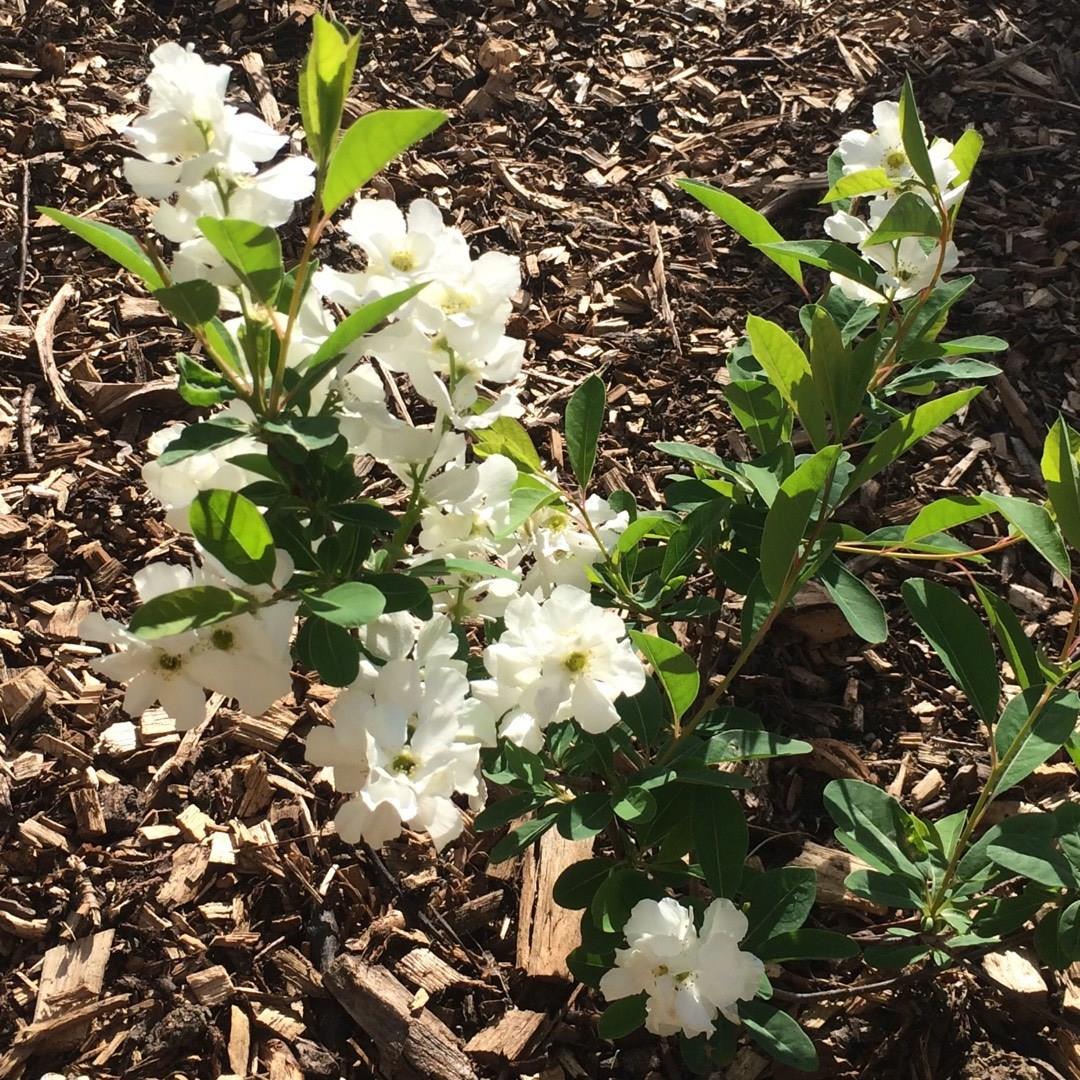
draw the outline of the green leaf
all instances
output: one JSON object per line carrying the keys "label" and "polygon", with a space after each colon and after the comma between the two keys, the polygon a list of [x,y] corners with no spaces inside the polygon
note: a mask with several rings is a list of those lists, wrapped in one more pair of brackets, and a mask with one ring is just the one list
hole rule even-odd
{"label": "green leaf", "polygon": [[[858,282],[879,295],[877,280],[878,273],[870,263],[860,257],[854,249],[837,241],[817,240],[799,240],[754,245],[766,255],[779,254],[793,256],[803,262],[834,272]],[[881,303],[886,300],[881,295]]]}
{"label": "green leaf", "polygon": [[956,413],[981,392],[982,387],[970,387],[927,402],[893,423],[876,439],[863,459],[856,468],[845,487],[845,496],[862,487],[866,482],[898,459],[925,436],[942,424]]}
{"label": "green leaf", "polygon": [[813,906],[816,894],[816,875],[812,869],[800,867],[783,867],[751,876],[745,880],[740,893],[750,928],[741,947],[756,954],[760,945],[777,934],[795,930],[803,925]]}
{"label": "green leaf", "polygon": [[987,844],[986,855],[996,864],[1003,867],[1012,874],[1020,875],[1050,889],[1066,889],[1076,887],[1076,877],[1068,859],[1055,847],[1056,821],[1051,814],[1031,813],[1002,822],[997,837]]}
{"label": "green leaf", "polygon": [[133,613],[129,625],[130,631],[143,640],[152,640],[173,635],[228,619],[251,609],[251,598],[227,589],[210,586],[194,586],[159,595],[143,604]]}
{"label": "green leaf", "polygon": [[376,503],[366,500],[359,500],[329,507],[327,512],[330,518],[337,523],[356,525],[376,532],[391,533],[398,527],[398,519],[392,514]]}
{"label": "green leaf", "polygon": [[842,562],[834,556],[830,556],[823,564],[817,576],[856,634],[868,643],[881,643],[888,639],[887,619],[883,605],[874,592],[846,568]]}
{"label": "green leaf", "polygon": [[1080,958],[1080,901],[1075,901],[1061,912],[1057,928],[1058,938],[1058,950],[1063,962],[1062,966],[1069,964]]}
{"label": "green leaf", "polygon": [[203,216],[196,221],[199,229],[256,298],[268,304],[274,300],[284,273],[280,241],[277,230],[254,222],[237,219]]}
{"label": "green leaf", "polygon": [[816,1050],[808,1035],[791,1016],[763,1002],[755,1000],[738,1004],[739,1015],[751,1038],[764,1052],[782,1064],[800,1071],[811,1072],[817,1070],[818,1062]]}
{"label": "green leaf", "polygon": [[936,189],[936,182],[922,125],[920,121],[910,75],[905,75],[900,98],[899,120],[903,147],[909,162],[918,177],[929,189]]}
{"label": "green leaf", "polygon": [[622,795],[613,801],[612,809],[616,817],[629,823],[646,822],[656,815],[656,801],[647,788],[636,786],[630,786]]}
{"label": "green leaf", "polygon": [[186,326],[197,327],[207,322],[217,314],[220,301],[217,287],[209,282],[198,280],[190,280],[152,291],[153,295],[162,307]]}
{"label": "green leaf", "polygon": [[747,318],[746,329],[754,356],[782,397],[797,414],[816,448],[820,448],[828,441],[823,400],[815,383],[810,364],[802,349],[784,329],[774,322],[751,315]]}
{"label": "green leaf", "polygon": [[882,944],[869,946],[864,950],[863,957],[867,964],[875,968],[885,970],[901,970],[929,955],[930,950],[920,942],[908,944]]}
{"label": "green leaf", "polygon": [[489,426],[472,432],[474,452],[479,456],[484,457],[499,454],[509,457],[521,469],[530,473],[543,473],[543,465],[528,432],[517,420],[507,416],[502,416]]}
{"label": "green leaf", "polygon": [[248,584],[272,584],[276,565],[273,537],[260,511],[250,500],[235,492],[220,490],[205,490],[198,493],[189,510],[190,528],[199,543],[230,572]]}
{"label": "green leaf", "polygon": [[706,764],[764,759],[776,757],[809,754],[813,749],[812,744],[760,729],[754,730],[732,729],[723,731],[710,738],[705,755]]}
{"label": "green leaf", "polygon": [[1010,700],[1003,711],[994,731],[994,743],[1003,772],[994,793],[1004,792],[1019,783],[1060,748],[1073,733],[1080,710],[1080,697],[1072,692],[1054,694],[1042,708],[1037,708],[1045,688],[1033,685]]}
{"label": "green leaf", "polygon": [[375,586],[363,582],[349,581],[317,594],[305,593],[305,605],[310,612],[327,621],[342,627],[355,627],[363,625],[379,617],[385,611],[385,597]]}
{"label": "green leaf", "polygon": [[1035,649],[1014,612],[1005,600],[976,583],[975,587],[994,634],[1008,661],[1021,688],[1025,689],[1042,681],[1044,677]]}
{"label": "green leaf", "polygon": [[848,875],[845,881],[846,888],[854,894],[890,908],[917,910],[923,906],[923,897],[912,884],[897,876],[870,870],[858,870]]}
{"label": "green leaf", "polygon": [[1006,519],[1062,577],[1068,579],[1071,574],[1070,560],[1060,532],[1045,508],[1022,498],[983,492],[981,498],[997,507]]}
{"label": "green leaf", "polygon": [[700,687],[700,677],[694,660],[675,643],[653,635],[631,629],[630,637],[652,666],[670,701],[675,718],[679,720],[696,700]]}
{"label": "green leaf", "polygon": [[599,434],[603,423],[606,398],[606,389],[602,380],[597,375],[590,375],[572,394],[567,404],[565,414],[565,431],[568,455],[575,476],[582,490],[586,490],[590,481],[595,463]]}
{"label": "green leaf", "polygon": [[[678,185],[716,215],[743,238],[755,245],[784,240],[781,235],[764,216],[734,196],[710,185],[694,180],[679,180]],[[798,259],[766,252],[768,257],[798,284],[802,286],[802,273]]]}
{"label": "green leaf", "polygon": [[764,963],[779,963],[820,959],[825,960],[840,960],[852,958],[859,954],[859,947],[855,941],[843,934],[827,930],[803,927],[776,934],[756,947],[753,951]]}
{"label": "green leaf", "polygon": [[202,328],[210,355],[224,368],[238,374],[244,371],[240,355],[234,338],[220,318],[215,317],[209,320]]}
{"label": "green leaf", "polygon": [[765,519],[761,542],[761,577],[770,595],[777,600],[794,580],[793,569],[811,515],[834,471],[841,449],[838,445],[826,447],[807,459],[783,482]]}
{"label": "green leaf", "polygon": [[934,501],[923,508],[907,528],[903,540],[908,543],[918,541],[929,535],[946,531],[958,525],[982,518],[993,512],[993,507],[985,499],[963,495],[961,496],[948,496]]}
{"label": "green leaf", "polygon": [[647,994],[643,993],[634,996],[619,999],[608,1005],[599,1020],[597,1029],[600,1038],[614,1040],[625,1037],[642,1026],[646,1017]]}
{"label": "green leaf", "polygon": [[648,678],[642,691],[631,697],[623,695],[616,699],[615,705],[621,721],[630,731],[642,747],[652,746],[657,741],[665,725],[665,711],[663,702],[655,679]]}
{"label": "green leaf", "polygon": [[107,224],[71,215],[62,211],[47,207],[39,206],[38,211],[93,246],[122,267],[141,279],[152,290],[162,289],[165,284],[158,270],[133,237],[122,230]]}
{"label": "green leaf", "polygon": [[219,373],[207,368],[191,357],[183,353],[179,353],[176,358],[178,371],[178,392],[187,403],[199,407],[208,407],[230,400],[236,396],[235,392]]}
{"label": "green leaf", "polygon": [[394,110],[377,110],[363,115],[346,130],[330,158],[322,193],[323,215],[330,215],[374,176],[405,150],[441,126],[447,119],[447,114],[439,110],[421,109],[398,109]]}
{"label": "green leaf", "polygon": [[748,832],[742,808],[730,791],[715,789],[695,807],[692,822],[694,852],[709,885],[718,897],[731,897],[735,895],[743,876],[744,865],[748,849]]}
{"label": "green leaf", "polygon": [[591,792],[580,795],[561,807],[557,820],[558,831],[567,840],[583,840],[597,835],[605,828],[612,818],[612,810],[609,796],[602,792]]}
{"label": "green leaf", "polygon": [[496,864],[519,854],[536,841],[555,824],[557,810],[546,810],[512,830],[495,844],[489,852],[489,863]]}
{"label": "green leaf", "polygon": [[359,672],[360,647],[358,641],[344,628],[317,617],[309,617],[303,624],[297,636],[297,652],[306,665],[318,672],[320,680],[329,686],[344,687],[355,681]]}
{"label": "green leaf", "polygon": [[386,320],[389,316],[423,289],[426,283],[421,283],[380,298],[365,305],[353,312],[338,324],[313,355],[305,361],[301,379],[292,394],[301,393],[317,383],[334,368],[346,350],[354,341]]}
{"label": "green leaf", "polygon": [[829,189],[820,201],[822,205],[867,194],[890,190],[895,185],[883,168],[872,168],[845,175],[839,178]]}
{"label": "green leaf", "polygon": [[345,100],[352,82],[360,41],[360,35],[350,35],[341,24],[330,21],[317,12],[314,17],[312,42],[302,64],[298,88],[302,120],[309,149],[321,173],[337,140]]}
{"label": "green leaf", "polygon": [[838,827],[836,838],[850,851],[858,855],[883,874],[899,873],[910,881],[921,883],[924,876],[905,851],[908,817],[897,801],[876,786],[857,780],[835,780],[826,785],[823,797],[826,809]]}
{"label": "green leaf", "polygon": [[762,380],[737,380],[723,387],[722,392],[736,420],[762,454],[766,454],[780,446],[788,414],[778,390],[769,382]]}
{"label": "green leaf", "polygon": [[1069,543],[1075,550],[1080,550],[1080,435],[1068,426],[1060,415],[1046,436],[1041,463],[1042,474],[1046,485],[1050,503],[1062,532]]}
{"label": "green leaf", "polygon": [[553,899],[561,906],[570,910],[585,910],[589,905],[598,888],[619,865],[611,859],[588,859],[572,864],[562,871],[553,886]]}
{"label": "green leaf", "polygon": [[997,714],[1000,685],[996,659],[991,641],[983,624],[973,609],[952,590],[929,580],[906,580],[901,587],[904,600],[915,622],[983,720],[990,726]]}
{"label": "green leaf", "polygon": [[[544,798],[531,790],[498,799],[490,803],[474,818],[473,829],[479,832],[494,830],[507,825],[516,818],[520,817],[534,809]],[[584,864],[573,864],[579,866]]]}
{"label": "green leaf", "polygon": [[956,187],[970,179],[983,147],[983,137],[973,129],[966,129],[957,141],[952,150],[950,157],[959,170],[958,174],[952,182],[951,186]]}
{"label": "green leaf", "polygon": [[903,192],[896,199],[883,219],[873,233],[860,245],[866,247],[881,244],[892,243],[909,236],[928,237],[939,238],[942,231],[942,223],[938,216],[923,197],[913,192]]}

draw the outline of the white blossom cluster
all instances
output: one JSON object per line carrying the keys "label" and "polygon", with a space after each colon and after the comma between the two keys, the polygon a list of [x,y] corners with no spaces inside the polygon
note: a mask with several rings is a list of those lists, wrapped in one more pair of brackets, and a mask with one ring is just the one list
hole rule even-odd
{"label": "white blossom cluster", "polygon": [[[880,269],[876,290],[838,273],[831,273],[831,279],[850,299],[876,304],[912,297],[930,285],[935,278],[954,269],[959,259],[955,244],[948,239],[943,252],[939,241],[909,235],[888,243],[867,243],[893,206],[901,188],[897,186],[884,186],[867,191],[866,220],[840,209],[825,221],[827,235],[841,242],[857,245],[862,255]],[[903,145],[900,122],[900,105],[896,102],[880,101],[873,108],[874,131],[854,130],[842,136],[839,149],[845,177],[879,168],[891,183],[915,192],[933,206],[929,193],[919,184],[907,184],[917,177]],[[961,171],[952,158],[954,144],[938,137],[929,146],[929,158],[944,207],[952,206],[962,195],[967,183],[951,186]]]}
{"label": "white blossom cluster", "polygon": [[[400,569],[438,562],[446,568],[433,580],[434,617],[424,623],[404,613],[382,616],[359,631],[366,654],[358,678],[333,704],[334,727],[316,728],[308,738],[308,760],[331,769],[335,787],[348,796],[335,821],[343,839],[380,846],[407,826],[427,833],[439,849],[461,833],[465,802],[475,810],[484,804],[479,751],[504,738],[536,750],[549,724],[574,720],[589,733],[605,731],[617,722],[616,699],[641,691],[646,675],[618,613],[591,603],[590,572],[629,521],[595,494],[580,507],[561,497],[555,475],[526,478],[551,493],[532,514],[514,516],[515,496],[523,479],[510,457],[471,457],[470,436],[499,417],[519,415],[524,343],[504,332],[521,279],[518,259],[493,251],[474,257],[461,230],[446,224],[436,204],[421,198],[404,215],[392,201],[358,198],[341,227],[363,258],[363,272],[344,272],[324,265],[314,274],[289,345],[287,364],[300,366],[334,330],[334,308],[350,311],[416,284],[425,286],[384,327],[350,346],[331,381],[329,398],[351,453],[372,458],[395,474],[419,506],[418,530]],[[158,201],[152,227],[176,246],[170,267],[174,279],[208,278],[218,284],[224,309],[243,310],[243,288],[194,224],[200,216],[239,217],[276,228],[313,189],[311,160],[293,156],[260,170],[287,142],[259,120],[225,103],[228,72],[171,43],[154,50],[148,113],[127,130],[142,158],[126,161],[125,174],[137,193]],[[289,692],[297,603],[276,602],[212,626],[147,642],[95,614],[83,622],[82,635],[119,650],[95,663],[98,671],[127,685],[123,708],[135,716],[157,701],[182,728],[204,717],[204,687],[231,696],[248,713],[258,713]],[[199,491],[239,491],[260,477],[232,459],[261,452],[256,437],[246,436],[166,465],[151,459],[142,477],[175,528],[188,531],[188,510]],[[216,584],[264,601],[273,594],[236,582],[206,556],[200,569],[153,564],[135,576],[141,602],[192,584]],[[488,676],[470,681],[460,627],[477,627],[487,647],[475,647]],[[183,425],[171,425],[150,438],[148,448],[158,456],[182,433]],[[237,421],[252,420],[250,407],[235,400],[218,412]],[[507,629],[493,642],[482,631],[499,618]],[[290,577],[282,559],[279,587]],[[234,334],[242,319],[224,324]]]}
{"label": "white blossom cluster", "polygon": [[670,897],[657,901],[644,898],[635,905],[623,930],[628,948],[615,950],[616,965],[601,978],[600,990],[609,1001],[646,993],[646,1029],[664,1037],[682,1032],[688,1038],[713,1034],[718,1014],[738,1023],[737,1002],[755,998],[765,971],[762,960],[738,947],[748,930],[747,917],[726,898],[714,900],[706,910],[700,931],[696,927],[692,910]]}

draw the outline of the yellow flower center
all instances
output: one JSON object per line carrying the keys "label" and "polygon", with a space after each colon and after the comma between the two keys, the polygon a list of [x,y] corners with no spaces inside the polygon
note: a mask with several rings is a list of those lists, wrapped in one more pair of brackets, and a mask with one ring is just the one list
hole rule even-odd
{"label": "yellow flower center", "polygon": [[407,748],[403,748],[393,759],[391,765],[393,771],[403,774],[407,776],[411,776],[417,767],[417,760]]}
{"label": "yellow flower center", "polygon": [[235,646],[235,636],[232,630],[224,628],[216,628],[211,635],[211,643],[214,648],[223,651],[229,651]]}
{"label": "yellow flower center", "polygon": [[390,262],[393,268],[401,272],[409,272],[416,268],[416,260],[414,254],[408,251],[398,251],[391,257]]}
{"label": "yellow flower center", "polygon": [[588,653],[578,650],[571,653],[565,658],[564,663],[565,668],[572,674],[580,674],[587,666],[589,658]]}
{"label": "yellow flower center", "polygon": [[158,667],[165,672],[172,673],[181,669],[183,661],[180,656],[173,654],[168,654],[163,652],[159,654],[157,661]]}
{"label": "yellow flower center", "polygon": [[891,174],[895,174],[901,171],[907,164],[907,157],[902,148],[893,148],[886,153],[884,160],[886,171]]}

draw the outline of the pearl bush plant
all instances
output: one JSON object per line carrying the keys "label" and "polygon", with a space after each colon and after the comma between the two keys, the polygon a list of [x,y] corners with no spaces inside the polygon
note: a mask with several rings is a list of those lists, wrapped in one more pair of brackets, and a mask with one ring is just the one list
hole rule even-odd
{"label": "pearl bush plant", "polygon": [[[1003,705],[998,653],[974,607],[941,582],[909,575],[902,588],[907,609],[989,733],[991,772],[974,805],[931,823],[868,783],[833,781],[823,795],[841,844],[870,864],[847,879],[851,891],[901,913],[862,955],[870,966],[940,968],[1030,931],[1046,964],[1065,964],[1080,955],[1080,813],[1074,805],[981,829],[989,803],[1063,746],[1074,758],[1079,607],[1068,548],[1080,545],[1080,436],[1060,421],[1050,433],[1042,465],[1051,499],[1045,506],[995,493],[937,499],[908,524],[865,534],[844,519],[844,503],[973,398],[998,368],[973,356],[1006,347],[986,335],[940,341],[950,308],[972,282],[956,270],[955,221],[982,142],[975,133],[927,142],[911,89],[873,108],[874,130],[848,132],[830,161],[826,238],[785,241],[765,218],[726,192],[689,179],[681,186],[785,271],[805,297],[798,335],[753,314],[727,364],[726,401],[747,442],[740,461],[682,442],[656,444],[677,462],[661,506],[644,508],[625,490],[604,499],[590,489],[607,400],[603,381],[591,375],[568,398],[563,426],[571,476],[545,465],[521,422],[525,343],[505,333],[521,274],[517,259],[494,250],[479,255],[428,199],[400,207],[357,193],[376,172],[446,119],[426,109],[372,111],[340,131],[360,41],[319,15],[298,85],[307,156],[287,152],[290,140],[228,102],[228,71],[171,42],[152,52],[147,113],[129,128],[128,184],[156,205],[143,236],[49,209],[43,212],[120,263],[191,333],[198,347],[177,357],[180,394],[206,416],[153,435],[143,479],[174,527],[193,536],[196,565],[149,564],[134,575],[139,604],[127,625],[90,614],[81,634],[113,648],[94,668],[126,688],[122,707],[134,717],[156,701],[183,729],[200,723],[208,688],[255,715],[292,692],[295,669],[340,689],[329,725],[311,730],[305,751],[342,795],[335,822],[342,842],[380,847],[410,828],[441,850],[466,832],[500,831],[489,859],[511,858],[553,828],[569,839],[596,838],[593,857],[568,867],[554,887],[557,902],[582,913],[582,941],[567,962],[608,1001],[600,1033],[615,1038],[643,1024],[658,1036],[678,1036],[688,1068],[705,1073],[729,1060],[742,1033],[792,1068],[815,1069],[815,1048],[796,1020],[769,1000],[783,964],[857,963],[858,941],[813,925],[814,872],[748,860],[748,824],[736,792],[752,783],[733,763],[809,752],[809,744],[766,730],[759,717],[727,700],[733,684],[780,615],[811,580],[825,589],[861,638],[878,644],[889,635],[885,607],[847,562],[854,557],[955,570],[983,610],[1015,690]],[[1009,607],[967,572],[969,564],[1023,541],[1053,567],[1074,600],[1073,622],[1055,654],[1029,641]],[[744,598],[738,650],[717,672],[710,638],[724,595]],[[336,214],[365,269],[353,273],[316,261],[317,246]],[[278,232],[304,203],[308,217],[301,256],[287,269]],[[949,531],[993,517],[1007,532],[976,548]],[[827,272],[825,292],[814,301],[804,266]]]}

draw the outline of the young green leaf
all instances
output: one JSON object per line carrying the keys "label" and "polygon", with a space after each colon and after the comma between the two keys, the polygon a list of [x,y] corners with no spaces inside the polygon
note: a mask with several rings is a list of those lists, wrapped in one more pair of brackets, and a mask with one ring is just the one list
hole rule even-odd
{"label": "young green leaf", "polygon": [[795,564],[811,515],[834,471],[841,449],[839,445],[827,446],[806,460],[783,482],[765,519],[761,542],[761,577],[770,595],[776,600],[794,579]]}
{"label": "young green leaf", "polygon": [[884,607],[876,595],[867,585],[848,570],[841,561],[834,556],[830,556],[822,565],[816,576],[825,587],[833,601],[842,612],[854,632],[865,641],[872,643],[880,643],[888,639],[888,627]]}
{"label": "young green leaf", "polygon": [[722,391],[734,417],[760,452],[765,455],[779,447],[784,437],[785,422],[789,421],[790,415],[776,387],[770,382],[763,380],[736,380],[723,387]]}
{"label": "young green leaf", "polygon": [[743,884],[741,891],[743,906],[750,927],[741,947],[756,954],[760,945],[777,934],[795,930],[803,925],[813,906],[816,894],[816,877],[813,869],[798,867],[783,867],[751,876]]}
{"label": "young green leaf", "polygon": [[582,490],[586,490],[590,481],[595,463],[599,434],[603,423],[606,400],[606,389],[602,380],[597,375],[591,375],[574,391],[567,403],[565,414],[565,432],[568,455],[574,474]]}
{"label": "young green leaf", "polygon": [[1004,599],[976,582],[975,588],[993,632],[1013,671],[1019,685],[1023,689],[1041,682],[1044,676],[1036,651],[1015,613]]}
{"label": "young green leaf", "polygon": [[1064,578],[1068,579],[1071,575],[1070,559],[1059,530],[1045,508],[1018,497],[983,492],[981,498],[997,507],[1006,519],[1036,550]]}
{"label": "young green leaf", "polygon": [[838,827],[836,838],[850,851],[884,874],[899,874],[910,881],[922,884],[923,874],[906,852],[908,824],[907,814],[896,800],[876,786],[857,780],[837,780],[829,783],[825,789],[823,799],[827,810]]}
{"label": "young green leaf", "polygon": [[1062,532],[1073,549],[1080,550],[1080,435],[1068,426],[1060,415],[1046,436],[1040,468],[1046,485],[1050,503]]}
{"label": "young green leaf", "polygon": [[[734,196],[710,185],[694,180],[679,180],[678,185],[716,215],[741,236],[753,245],[782,241],[783,237],[764,216]],[[798,260],[784,255],[779,255],[766,251],[767,256],[801,287],[802,277],[801,267]]]}
{"label": "young green leaf", "polygon": [[754,355],[782,397],[797,414],[816,448],[821,448],[828,440],[823,399],[806,355],[792,337],[776,323],[750,314],[746,323],[746,329]]}
{"label": "young green leaf", "polygon": [[919,116],[910,75],[905,75],[900,98],[899,119],[903,149],[912,168],[921,181],[930,189],[936,189],[936,181],[923,128]]}
{"label": "young green leaf", "polygon": [[742,879],[748,848],[748,834],[744,814],[737,800],[728,790],[716,789],[695,807],[692,822],[694,853],[709,885],[718,897],[731,897],[735,895]]}
{"label": "young green leaf", "polygon": [[312,613],[327,621],[342,627],[357,627],[372,621],[384,613],[386,602],[385,597],[377,588],[369,583],[351,581],[332,587],[322,593],[305,593],[305,606]]}
{"label": "young green leaf", "polygon": [[272,584],[277,561],[273,537],[261,513],[254,503],[238,493],[224,490],[205,490],[198,493],[189,510],[190,527],[197,541],[230,572],[248,584]]}
{"label": "young green leaf", "polygon": [[442,125],[447,119],[446,112],[428,109],[402,109],[398,110],[377,110],[363,115],[346,130],[330,157],[322,193],[323,215],[330,215],[397,156]]}
{"label": "young green leaf", "polygon": [[302,120],[309,149],[321,174],[337,140],[345,100],[352,82],[360,41],[360,35],[350,35],[340,23],[332,22],[316,12],[314,16],[312,42],[302,64],[298,90]]}
{"label": "young green leaf", "polygon": [[801,927],[774,935],[752,950],[764,963],[780,963],[820,959],[825,960],[843,960],[859,955],[859,945],[846,935],[832,931],[805,927]]}
{"label": "young green leaf", "polygon": [[919,579],[905,581],[902,586],[903,598],[914,620],[985,723],[992,724],[997,714],[1000,685],[996,658],[991,641],[983,624],[973,609],[952,590],[931,581]]}
{"label": "young green leaf", "polygon": [[866,455],[853,472],[845,488],[845,496],[855,491],[899,458],[924,437],[951,417],[982,391],[980,386],[958,391],[927,402],[894,422],[875,440]]}
{"label": "young green leaf", "polygon": [[321,681],[330,686],[346,687],[356,680],[359,670],[360,648],[357,640],[347,629],[317,617],[309,617],[304,622],[297,636],[297,652],[304,664],[317,672]]}
{"label": "young green leaf", "polygon": [[274,300],[284,274],[280,241],[277,230],[254,222],[238,219],[203,216],[196,221],[199,229],[256,298],[268,304]]}
{"label": "young green leaf", "polygon": [[820,201],[821,205],[868,194],[891,190],[895,185],[883,168],[872,168],[841,176],[832,185]]}
{"label": "young green leaf", "polygon": [[757,248],[767,255],[778,255],[791,256],[802,262],[834,272],[858,282],[873,292],[880,295],[877,281],[878,273],[870,263],[860,257],[854,249],[842,243],[826,240],[801,240],[754,244]]}
{"label": "young green leaf", "polygon": [[160,289],[154,290],[153,296],[165,310],[174,316],[183,324],[190,327],[199,327],[216,316],[220,303],[218,287],[206,281],[192,280],[179,283]]}
{"label": "young green leaf", "polygon": [[1011,699],[1003,711],[994,731],[994,743],[1003,772],[995,788],[996,794],[1005,791],[1019,783],[1060,748],[1073,733],[1080,710],[1080,696],[1072,692],[1060,692],[1053,695],[1043,705],[1044,687],[1032,686]]}
{"label": "young green leaf", "polygon": [[924,900],[922,894],[913,884],[898,876],[870,870],[857,870],[848,875],[845,881],[846,888],[855,895],[890,908],[917,910],[923,906]]}
{"label": "young green leaf", "polygon": [[738,1006],[739,1016],[751,1038],[764,1052],[782,1064],[799,1071],[812,1072],[818,1068],[818,1057],[812,1041],[798,1023],[789,1015],[761,1001],[740,1002]]}
{"label": "young green leaf", "polygon": [[507,416],[501,416],[490,426],[473,431],[474,444],[473,448],[477,456],[484,457],[499,454],[509,457],[522,470],[528,473],[543,473],[543,464],[527,431],[517,420]]}
{"label": "young green leaf", "polygon": [[176,357],[178,372],[178,392],[185,401],[194,406],[207,407],[230,400],[236,396],[236,392],[219,373],[207,368],[186,354],[180,352]]}
{"label": "young green leaf", "polygon": [[38,211],[93,246],[122,267],[141,279],[152,290],[162,289],[165,283],[155,265],[131,235],[108,224],[74,216],[53,208],[38,206]]}
{"label": "young green leaf", "polygon": [[630,636],[633,642],[651,664],[667,695],[676,719],[680,719],[695,701],[700,687],[700,678],[694,661],[675,642],[631,629]]}
{"label": "young green leaf", "polygon": [[907,528],[903,538],[906,543],[913,543],[935,533],[944,532],[958,525],[982,518],[993,512],[993,506],[984,499],[971,496],[947,496],[931,503],[921,509],[919,513]]}
{"label": "young green leaf", "polygon": [[942,222],[924,198],[913,192],[903,192],[897,197],[884,217],[872,234],[863,242],[866,247],[891,243],[910,236],[939,238],[942,231]]}
{"label": "young green leaf", "polygon": [[953,147],[950,157],[959,170],[958,174],[953,180],[951,185],[954,189],[970,179],[983,147],[983,137],[975,130],[970,128],[965,130]]}
{"label": "young green leaf", "polygon": [[634,996],[619,999],[608,1005],[599,1020],[597,1029],[600,1038],[614,1040],[626,1037],[645,1023],[647,995],[643,993]]}
{"label": "young green leaf", "polygon": [[811,753],[813,748],[810,743],[762,730],[728,729],[711,737],[705,753],[705,764],[764,759],[782,756],[801,755]]}
{"label": "young green leaf", "polygon": [[513,829],[493,846],[489,853],[489,863],[496,864],[519,854],[536,841],[556,823],[557,809],[545,809],[545,810]]}
{"label": "young green leaf", "polygon": [[192,586],[160,595],[144,603],[133,613],[129,625],[130,631],[143,640],[153,640],[216,623],[250,610],[252,600],[245,595],[226,589],[210,586]]}

